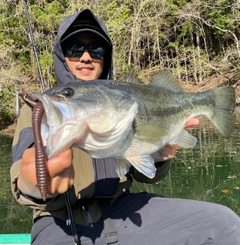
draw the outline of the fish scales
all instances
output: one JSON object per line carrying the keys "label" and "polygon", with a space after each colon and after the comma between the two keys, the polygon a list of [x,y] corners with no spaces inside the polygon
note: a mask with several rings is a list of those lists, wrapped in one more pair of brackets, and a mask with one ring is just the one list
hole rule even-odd
{"label": "fish scales", "polygon": [[[179,117],[189,118],[195,114],[202,113],[211,105],[213,109],[215,103],[213,99],[209,98],[208,92],[200,94],[183,94],[170,94],[164,91],[164,92],[159,89],[151,93],[142,93],[141,97],[139,97],[139,92],[137,95],[138,99],[138,103],[139,109],[135,119],[140,123],[151,120],[163,127],[167,124],[170,118],[175,119]],[[138,87],[138,91],[145,92],[146,88],[142,86]],[[163,123],[165,117],[166,119],[166,123]],[[143,103],[143,101],[147,101],[149,103]],[[198,111],[195,110],[199,107]],[[158,120],[161,118],[161,121]]]}

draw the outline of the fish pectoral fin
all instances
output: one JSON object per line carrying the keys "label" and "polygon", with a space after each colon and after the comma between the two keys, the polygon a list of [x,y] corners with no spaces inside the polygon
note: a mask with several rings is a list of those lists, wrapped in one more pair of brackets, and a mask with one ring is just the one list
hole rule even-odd
{"label": "fish pectoral fin", "polygon": [[125,159],[121,159],[119,160],[118,160],[116,168],[116,171],[120,179],[121,179],[126,175],[129,170],[131,166],[131,164]]}
{"label": "fish pectoral fin", "polygon": [[135,132],[135,137],[140,139],[149,138],[160,138],[167,135],[168,133],[163,129],[160,126],[156,125],[140,125],[136,127]]}
{"label": "fish pectoral fin", "polygon": [[179,134],[177,138],[176,138],[168,144],[176,144],[184,148],[191,148],[195,147],[195,146],[197,142],[197,138],[189,133],[185,130],[184,130],[180,133],[182,134]]}
{"label": "fish pectoral fin", "polygon": [[156,173],[156,169],[153,158],[149,155],[145,155],[141,156],[136,156],[127,158],[128,161],[132,164],[135,169],[149,178],[154,178]]}

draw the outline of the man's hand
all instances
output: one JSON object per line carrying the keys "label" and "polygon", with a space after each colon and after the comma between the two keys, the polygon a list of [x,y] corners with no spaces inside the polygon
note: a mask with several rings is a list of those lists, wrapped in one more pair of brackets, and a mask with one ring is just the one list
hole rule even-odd
{"label": "man's hand", "polygon": [[[55,195],[64,193],[73,185],[74,175],[74,170],[72,164],[72,152],[70,148],[57,156],[47,161],[46,164],[48,171],[49,176],[48,181],[48,195],[54,196]],[[18,179],[18,188],[24,193],[33,197],[41,199],[41,195],[37,186],[36,174],[35,163],[35,149],[33,148],[26,149],[22,157],[22,162],[20,171],[20,175]]]}
{"label": "man's hand", "polygon": [[[167,145],[155,153],[154,153],[151,155],[153,158],[155,162],[159,162],[168,160],[174,158],[179,147],[178,145],[171,145],[169,144]],[[199,119],[197,118],[190,118],[185,125],[185,127],[189,127],[196,126],[199,124]]]}

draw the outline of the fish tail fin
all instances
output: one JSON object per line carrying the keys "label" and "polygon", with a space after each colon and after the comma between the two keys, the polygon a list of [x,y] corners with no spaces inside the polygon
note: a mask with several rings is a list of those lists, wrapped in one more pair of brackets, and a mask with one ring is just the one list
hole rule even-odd
{"label": "fish tail fin", "polygon": [[213,114],[211,118],[209,118],[211,121],[224,137],[229,138],[231,137],[231,132],[232,134],[234,124],[234,120],[233,113],[232,113],[235,103],[235,92],[234,88],[229,86],[230,87],[220,87],[213,89],[209,90],[211,91],[211,97],[214,98],[215,102],[215,108]]}

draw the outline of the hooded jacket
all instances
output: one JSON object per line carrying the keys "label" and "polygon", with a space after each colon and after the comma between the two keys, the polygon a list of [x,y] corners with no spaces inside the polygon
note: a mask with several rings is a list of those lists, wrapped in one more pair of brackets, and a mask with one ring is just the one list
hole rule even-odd
{"label": "hooded jacket", "polygon": [[[101,210],[99,200],[103,198],[109,198],[113,202],[130,188],[133,178],[141,182],[152,183],[161,179],[167,174],[170,165],[169,161],[159,163],[156,165],[157,169],[156,176],[151,180],[141,174],[132,168],[130,173],[125,176],[121,181],[115,172],[117,160],[113,159],[94,159],[88,154],[77,148],[72,148],[73,152],[73,165],[75,173],[73,187],[68,190],[73,213],[76,224],[89,226],[89,217],[92,217],[92,222],[97,222],[101,216]],[[19,203],[34,209],[34,220],[43,216],[51,216],[63,219],[67,218],[67,212],[64,195],[58,195],[44,202],[26,195],[18,189],[17,182],[20,172],[22,154],[27,148],[34,147],[34,140],[32,128],[31,109],[25,104],[21,110],[18,120],[13,142],[12,151],[13,164],[10,171],[11,177],[11,187],[14,196]],[[112,44],[107,32],[106,28],[102,21],[95,17],[91,11],[87,9],[79,13],[71,15],[63,20],[59,28],[54,47],[55,74],[58,86],[63,85],[69,82],[77,82],[78,80],[70,71],[65,60],[61,46],[61,41],[71,25],[80,16],[88,17],[97,23],[102,30],[102,34],[108,39],[111,45],[108,51],[108,55],[105,60],[105,69],[102,76],[102,79],[111,78],[112,74]]]}
{"label": "hooded jacket", "polygon": [[88,9],[84,9],[84,10],[80,12],[67,17],[61,22],[55,41],[54,48],[54,53],[55,75],[58,87],[70,82],[74,82],[78,80],[75,75],[72,74],[65,60],[61,46],[61,42],[68,32],[69,28],[79,19],[85,20],[89,20],[102,30],[101,34],[107,39],[110,45],[105,56],[104,61],[104,68],[100,79],[112,79],[112,43],[110,38],[108,35],[107,29],[104,23],[98,18]]}

